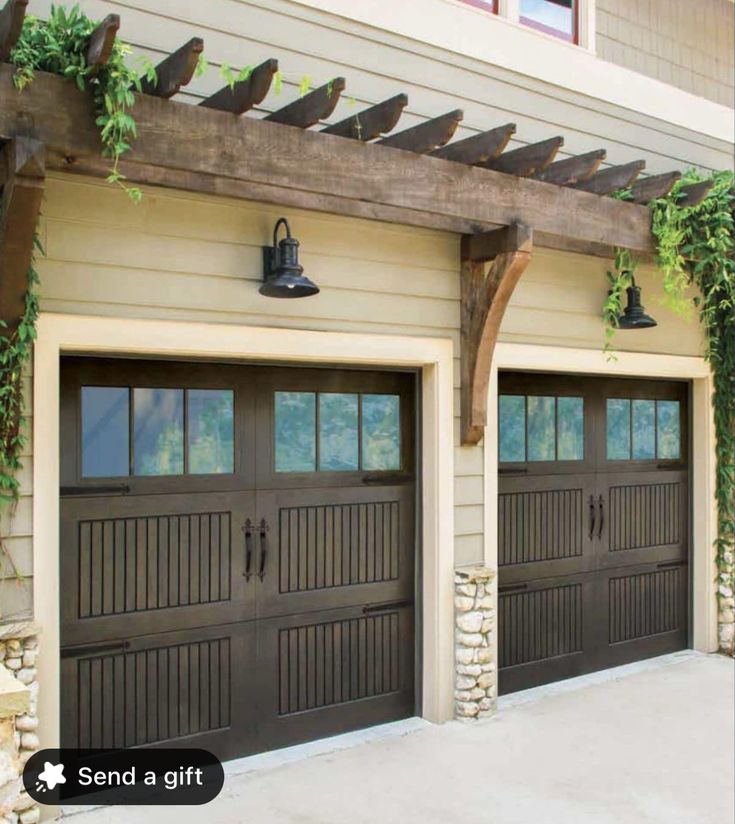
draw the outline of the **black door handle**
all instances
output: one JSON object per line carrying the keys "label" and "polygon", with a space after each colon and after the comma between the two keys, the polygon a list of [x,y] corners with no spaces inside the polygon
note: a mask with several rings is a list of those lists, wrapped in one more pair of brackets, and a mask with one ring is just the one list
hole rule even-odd
{"label": "black door handle", "polygon": [[253,525],[250,519],[248,518],[242,528],[244,536],[245,548],[245,566],[243,574],[247,582],[252,576],[251,568],[252,560],[252,545]]}
{"label": "black door handle", "polygon": [[590,519],[589,532],[589,538],[592,539],[594,535],[596,518],[595,500],[593,495],[590,495],[589,500],[589,515]]}
{"label": "black door handle", "polygon": [[262,582],[264,578],[267,555],[267,533],[270,528],[264,518],[260,521],[259,530],[261,550],[258,577]]}
{"label": "black door handle", "polygon": [[600,494],[599,499],[599,524],[597,536],[598,539],[601,539],[603,529],[604,525],[604,498],[602,494]]}

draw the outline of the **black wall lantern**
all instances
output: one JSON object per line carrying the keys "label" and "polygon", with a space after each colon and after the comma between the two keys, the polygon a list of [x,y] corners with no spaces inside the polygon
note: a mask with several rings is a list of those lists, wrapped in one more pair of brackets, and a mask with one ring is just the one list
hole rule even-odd
{"label": "black wall lantern", "polygon": [[[270,297],[279,298],[300,298],[318,294],[320,290],[310,279],[303,275],[303,268],[298,261],[298,253],[299,241],[291,236],[290,228],[286,219],[282,217],[275,224],[273,236],[273,245],[263,247],[264,281],[259,290],[260,294]],[[285,226],[286,236],[278,244],[277,239],[278,231],[281,225]]]}
{"label": "black wall lantern", "polygon": [[619,329],[637,329],[648,328],[657,326],[657,322],[650,315],[646,314],[645,309],[641,304],[640,297],[641,289],[635,284],[635,280],[631,275],[631,285],[627,289],[627,305],[623,313],[619,318]]}

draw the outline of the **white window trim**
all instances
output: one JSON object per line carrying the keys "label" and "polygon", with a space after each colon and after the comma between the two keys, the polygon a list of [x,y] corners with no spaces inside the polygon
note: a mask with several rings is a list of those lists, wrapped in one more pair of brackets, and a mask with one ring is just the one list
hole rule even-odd
{"label": "white window trim", "polygon": [[[581,24],[581,35],[586,31],[587,47],[576,45],[520,24],[500,14],[493,14],[458,0],[372,0],[368,3],[349,0],[292,0],[298,4],[404,37],[409,41],[419,42],[490,64],[629,110],[729,143],[735,142],[735,126],[732,109],[705,99],[653,78],[599,59],[591,49],[595,26],[594,8],[590,5]],[[500,0],[505,6],[507,16],[513,13],[511,6],[517,0]]]}

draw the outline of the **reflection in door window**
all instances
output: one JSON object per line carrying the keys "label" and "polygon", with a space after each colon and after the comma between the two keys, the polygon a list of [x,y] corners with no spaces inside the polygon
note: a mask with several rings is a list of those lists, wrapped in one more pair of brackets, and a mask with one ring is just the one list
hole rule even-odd
{"label": "reflection in door window", "polygon": [[657,451],[659,459],[680,459],[680,413],[678,401],[657,401]]}
{"label": "reflection in door window", "polygon": [[652,459],[656,457],[656,406],[655,401],[635,399],[632,403],[632,455],[635,460]]}
{"label": "reflection in door window", "polygon": [[607,403],[607,460],[654,460],[679,459],[681,450],[680,415],[680,401],[615,398],[608,398]]}
{"label": "reflection in door window", "polygon": [[555,422],[555,398],[546,396],[529,396],[527,400],[528,457],[528,461],[551,461],[555,460],[556,427]]}
{"label": "reflection in door window", "polygon": [[129,470],[129,388],[88,386],[81,389],[82,477],[105,477],[128,476]]}
{"label": "reflection in door window", "polygon": [[319,393],[319,470],[324,471],[356,471],[359,466],[358,428],[358,394]]}
{"label": "reflection in door window", "polygon": [[557,419],[558,433],[557,460],[582,460],[584,456],[584,408],[583,397],[558,397],[557,402]]}
{"label": "reflection in door window", "polygon": [[541,462],[560,461],[578,461],[584,459],[584,401],[583,397],[565,396],[499,395],[499,459],[500,463],[535,461]]}
{"label": "reflection in door window", "polygon": [[220,389],[214,390],[192,389],[187,391],[187,419],[188,471],[192,474],[225,474],[234,472],[234,391]]}
{"label": "reflection in door window", "polygon": [[184,393],[182,389],[144,388],[135,388],[133,393],[134,413],[134,470],[136,475],[150,476],[183,474],[184,470],[184,439],[183,435],[184,403]]}
{"label": "reflection in door window", "polygon": [[525,396],[501,395],[499,399],[499,462],[524,462],[526,458],[526,439]]}
{"label": "reflection in door window", "polygon": [[275,464],[276,472],[313,472],[316,468],[316,394],[311,392],[275,392]]}
{"label": "reflection in door window", "polygon": [[362,396],[362,434],[363,470],[400,470],[400,416],[399,397],[395,395],[366,394]]}

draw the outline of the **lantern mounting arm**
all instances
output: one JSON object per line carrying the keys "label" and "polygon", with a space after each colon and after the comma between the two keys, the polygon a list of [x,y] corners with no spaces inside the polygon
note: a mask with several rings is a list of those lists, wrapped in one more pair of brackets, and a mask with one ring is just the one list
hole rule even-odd
{"label": "lantern mounting arm", "polygon": [[461,248],[461,441],[463,445],[477,444],[483,436],[487,420],[488,391],[493,352],[504,313],[516,285],[530,260],[532,249],[532,230],[521,222],[495,230],[462,237]]}
{"label": "lantern mounting arm", "polygon": [[284,226],[286,231],[286,236],[289,240],[292,237],[289,224],[285,217],[279,218],[274,227],[273,236],[273,247],[277,249],[277,237],[278,231],[281,226]]}

